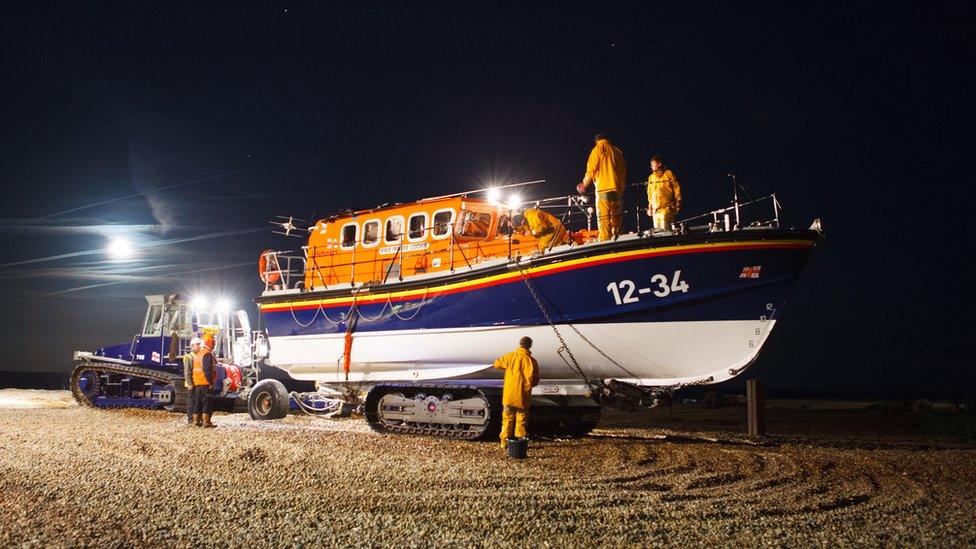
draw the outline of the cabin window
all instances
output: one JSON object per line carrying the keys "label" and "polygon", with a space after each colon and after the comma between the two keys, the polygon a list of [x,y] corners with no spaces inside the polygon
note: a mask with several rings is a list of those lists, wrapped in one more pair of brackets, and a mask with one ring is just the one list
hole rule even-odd
{"label": "cabin window", "polygon": [[385,237],[385,243],[390,244],[399,243],[402,238],[404,218],[401,216],[395,216],[388,219],[387,218],[384,239]]}
{"label": "cabin window", "polygon": [[341,248],[346,249],[351,249],[355,247],[358,239],[358,225],[355,223],[348,223],[342,227],[341,234]]}
{"label": "cabin window", "polygon": [[433,221],[432,234],[435,239],[444,238],[450,234],[451,230],[451,224],[453,221],[454,213],[454,209],[446,209],[444,210],[440,210],[434,213]]}
{"label": "cabin window", "polygon": [[162,314],[163,310],[162,305],[151,305],[148,312],[146,321],[143,332],[144,335],[162,335]]}
{"label": "cabin window", "polygon": [[456,225],[455,235],[459,236],[477,238],[487,238],[492,216],[490,213],[475,212],[463,210],[460,215],[460,220]]}
{"label": "cabin window", "polygon": [[408,239],[411,241],[417,241],[422,240],[426,237],[428,216],[425,212],[411,215],[408,225]]}
{"label": "cabin window", "polygon": [[364,247],[371,247],[377,245],[379,241],[380,223],[378,219],[368,221],[363,224],[363,232],[362,243]]}

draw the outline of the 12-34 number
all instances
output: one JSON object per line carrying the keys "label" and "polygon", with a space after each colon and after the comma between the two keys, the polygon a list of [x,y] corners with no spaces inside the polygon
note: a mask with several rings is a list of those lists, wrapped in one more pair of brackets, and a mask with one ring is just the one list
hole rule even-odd
{"label": "12-34 number", "polygon": [[607,287],[607,291],[611,293],[617,305],[639,302],[639,296],[650,293],[659,298],[666,297],[672,293],[686,293],[690,290],[688,283],[681,279],[681,270],[676,270],[671,278],[670,283],[667,276],[663,274],[654,274],[650,280],[655,286],[638,288],[632,280],[623,280],[619,282],[611,282]]}

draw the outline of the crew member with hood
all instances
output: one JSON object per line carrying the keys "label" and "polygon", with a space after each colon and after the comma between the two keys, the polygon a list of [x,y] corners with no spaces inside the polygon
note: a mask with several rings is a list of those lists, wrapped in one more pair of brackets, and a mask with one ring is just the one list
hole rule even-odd
{"label": "crew member with hood", "polygon": [[569,242],[568,235],[563,224],[554,216],[540,209],[527,209],[521,215],[522,219],[521,230],[534,236],[537,240],[537,246],[539,251],[545,251],[550,249],[555,246],[561,245]]}
{"label": "crew member with hood", "polygon": [[621,150],[612,144],[605,134],[597,134],[594,138],[595,144],[589,155],[583,181],[577,185],[577,191],[581,194],[586,192],[591,183],[595,182],[597,199],[597,217],[600,241],[615,239],[620,235],[622,227],[622,203],[626,179],[626,167]]}
{"label": "crew member with hood", "polygon": [[493,364],[494,368],[504,370],[504,375],[502,424],[500,436],[502,449],[506,449],[508,438],[523,438],[527,436],[527,430],[526,426],[531,399],[531,391],[539,382],[539,369],[537,361],[531,356],[532,339],[528,337],[522,337],[516,350],[500,357]]}

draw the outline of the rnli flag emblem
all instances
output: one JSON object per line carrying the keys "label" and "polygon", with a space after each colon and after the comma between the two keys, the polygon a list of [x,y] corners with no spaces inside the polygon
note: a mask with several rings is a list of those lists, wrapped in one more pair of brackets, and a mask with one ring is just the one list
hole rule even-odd
{"label": "rnli flag emblem", "polygon": [[746,266],[741,270],[740,278],[747,278],[758,279],[760,276],[760,272],[763,266]]}
{"label": "rnli flag emblem", "polygon": [[151,361],[154,362],[161,363],[161,357],[159,352],[153,351],[151,355]]}

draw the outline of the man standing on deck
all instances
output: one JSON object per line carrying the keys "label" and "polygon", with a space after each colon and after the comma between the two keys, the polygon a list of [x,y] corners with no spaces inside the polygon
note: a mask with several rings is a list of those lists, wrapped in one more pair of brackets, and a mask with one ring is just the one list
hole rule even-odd
{"label": "man standing on deck", "polygon": [[216,361],[212,352],[215,342],[212,335],[208,334],[204,338],[200,351],[194,356],[192,377],[193,387],[194,412],[192,418],[195,425],[209,428],[216,427],[211,422],[213,399],[211,392],[211,388],[216,377]]}
{"label": "man standing on deck", "polygon": [[186,406],[186,410],[187,424],[194,425],[192,417],[193,413],[193,394],[192,390],[193,386],[193,369],[194,357],[200,350],[202,342],[200,338],[196,337],[191,339],[189,351],[182,356],[185,387],[187,391]]}
{"label": "man standing on deck", "polygon": [[597,199],[597,216],[600,241],[615,239],[620,235],[622,224],[622,202],[626,178],[626,168],[622,152],[610,142],[605,134],[597,134],[594,138],[595,144],[589,155],[583,181],[577,185],[577,191],[581,194],[585,193],[590,184],[595,182]]}
{"label": "man standing on deck", "polygon": [[670,169],[666,168],[661,157],[656,155],[651,158],[650,165],[652,172],[648,178],[647,190],[649,207],[647,213],[653,220],[654,230],[670,230],[676,214],[681,210],[682,198],[680,184]]}
{"label": "man standing on deck", "polygon": [[531,391],[539,382],[539,370],[537,361],[531,356],[532,339],[528,337],[522,337],[516,350],[497,359],[493,364],[494,368],[504,370],[504,376],[502,424],[500,436],[502,449],[506,449],[508,438],[523,438],[527,436],[526,424],[531,398]]}

